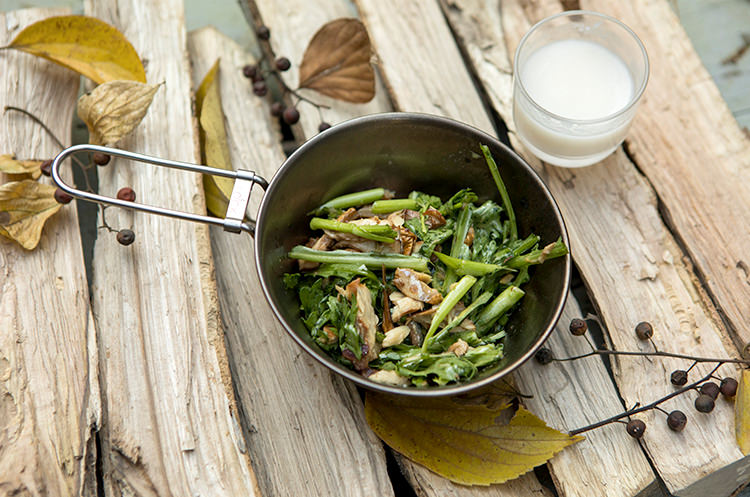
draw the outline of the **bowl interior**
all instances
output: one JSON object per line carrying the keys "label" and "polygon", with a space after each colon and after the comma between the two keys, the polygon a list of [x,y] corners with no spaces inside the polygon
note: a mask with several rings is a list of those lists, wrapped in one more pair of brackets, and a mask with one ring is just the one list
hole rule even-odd
{"label": "bowl interior", "polygon": [[504,359],[468,383],[451,386],[407,389],[384,386],[371,381],[331,360],[312,340],[300,319],[297,296],[283,287],[282,274],[296,271],[296,264],[285,256],[294,245],[305,243],[310,236],[308,212],[330,198],[347,193],[380,186],[396,191],[396,197],[403,197],[413,190],[423,191],[445,199],[461,188],[470,187],[482,200],[491,199],[502,203],[479,147],[481,142],[491,149],[508,190],[517,218],[520,237],[533,233],[540,235],[542,244],[550,243],[561,237],[568,243],[562,219],[553,199],[537,175],[514,153],[495,139],[471,127],[446,119],[433,116],[397,113],[368,116],[337,125],[304,144],[284,164],[273,178],[261,204],[256,230],[256,262],[265,293],[276,315],[295,340],[323,364],[364,386],[399,393],[419,395],[454,394],[492,381],[505,374],[530,357],[551,331],[559,316],[568,290],[570,267],[569,256],[549,261],[533,270],[531,281],[523,287],[526,293],[520,308],[508,324]]}

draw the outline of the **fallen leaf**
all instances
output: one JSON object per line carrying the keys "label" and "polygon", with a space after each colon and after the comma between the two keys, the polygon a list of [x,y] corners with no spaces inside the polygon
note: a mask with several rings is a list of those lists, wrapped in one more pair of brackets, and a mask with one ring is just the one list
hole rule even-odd
{"label": "fallen leaf", "polygon": [[33,160],[16,160],[12,154],[0,154],[0,172],[12,175],[30,175],[32,179],[36,179],[40,177],[41,173],[40,167],[43,161]]}
{"label": "fallen leaf", "polygon": [[738,388],[735,399],[735,434],[738,445],[741,451],[745,455],[750,454],[750,370],[743,369],[740,376]]}
{"label": "fallen leaf", "polygon": [[539,419],[521,406],[508,424],[498,424],[498,418],[510,408],[490,409],[484,406],[458,403],[449,398],[420,399],[367,392],[364,412],[371,428],[388,445],[411,460],[454,482],[466,485],[488,485],[514,479],[550,459],[553,455],[567,446],[584,439],[579,436],[571,436],[548,427]]}
{"label": "fallen leaf", "polygon": [[374,71],[370,63],[371,53],[371,44],[364,26],[358,19],[336,19],[326,24],[317,31],[305,50],[299,73],[299,87],[313,89],[323,94],[337,99],[355,103],[364,103],[369,101],[375,96],[375,80]]}
{"label": "fallen leaf", "polygon": [[[223,169],[232,170],[230,154],[220,93],[220,87],[218,77],[219,61],[218,59],[206,75],[196,93],[196,106],[200,127],[200,137],[203,160],[206,165]],[[234,180],[227,178],[212,176],[210,177],[225,197],[230,198]]]}
{"label": "fallen leaf", "polygon": [[[218,76],[219,72],[219,60],[217,60],[204,78],[196,93],[196,107],[200,128],[200,139],[203,162],[207,165],[228,170],[232,169],[222,106]],[[225,216],[234,183],[232,179],[215,176],[204,176],[204,187],[207,207],[210,212],[219,217]]]}
{"label": "fallen leaf", "polygon": [[505,377],[486,386],[473,390],[468,393],[453,397],[453,401],[461,404],[474,405],[481,405],[491,409],[502,409],[508,406],[512,400],[518,397],[519,393],[514,384],[511,377]]}
{"label": "fallen leaf", "polygon": [[42,229],[46,220],[60,209],[61,205],[54,198],[55,187],[30,180],[11,182],[0,186],[0,234],[18,242],[24,249],[31,250],[36,247],[40,240]]}
{"label": "fallen leaf", "polygon": [[218,217],[225,217],[229,203],[228,198],[218,187],[212,176],[204,175],[203,180],[206,206],[209,212]]}
{"label": "fallen leaf", "polygon": [[28,26],[15,37],[8,47],[23,51],[44,58],[73,70],[89,78],[98,84],[115,80],[130,80],[146,83],[146,77],[142,62],[134,48],[121,32],[112,26],[98,19],[92,17],[71,15],[47,18]]}
{"label": "fallen leaf", "polygon": [[89,130],[89,141],[94,144],[111,146],[133,130],[141,121],[145,115],[160,85],[152,85],[131,81],[111,81],[100,85],[90,92],[81,96],[78,101],[77,108],[78,115],[86,124]]}

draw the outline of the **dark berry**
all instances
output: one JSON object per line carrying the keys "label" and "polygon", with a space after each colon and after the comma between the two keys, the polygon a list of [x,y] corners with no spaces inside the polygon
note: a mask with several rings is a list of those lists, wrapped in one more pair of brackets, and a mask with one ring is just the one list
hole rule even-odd
{"label": "dark berry", "polygon": [[51,174],[52,160],[45,160],[40,166],[41,173],[45,175],[46,176],[50,176]]}
{"label": "dark berry", "polygon": [[667,423],[670,429],[674,431],[682,431],[686,425],[687,419],[686,415],[682,411],[678,410],[673,410],[667,417]]}
{"label": "dark berry", "polygon": [[280,71],[286,71],[291,67],[291,63],[289,59],[285,57],[280,57],[275,60],[275,67]]}
{"label": "dark berry", "polygon": [[671,373],[670,380],[673,385],[678,386],[683,386],[687,383],[688,379],[688,375],[687,371],[683,370],[676,370]]}
{"label": "dark berry", "polygon": [[106,165],[110,162],[111,156],[107,154],[99,152],[95,152],[93,155],[92,159],[94,163],[100,166],[102,166]]}
{"label": "dark berry", "polygon": [[632,437],[638,439],[642,438],[645,432],[646,428],[646,423],[639,419],[632,419],[627,423],[626,428],[627,433]]}
{"label": "dark berry", "polygon": [[650,339],[653,335],[653,328],[651,324],[647,322],[641,322],[636,325],[635,330],[636,334],[640,340],[646,340]]}
{"label": "dark berry", "polygon": [[733,378],[728,377],[723,379],[722,380],[720,386],[720,390],[723,395],[728,398],[734,397],[736,395],[738,387],[738,382]]}
{"label": "dark berry", "polygon": [[122,187],[117,193],[117,197],[118,199],[132,202],[135,201],[136,195],[133,189],[129,187]]}
{"label": "dark berry", "polygon": [[258,72],[258,68],[257,65],[250,64],[246,64],[248,65],[243,66],[242,70],[243,74],[246,78],[251,79],[255,77]]}
{"label": "dark berry", "polygon": [[297,123],[299,121],[300,115],[299,111],[293,107],[289,107],[284,110],[282,116],[284,122],[290,125]]}
{"label": "dark berry", "polygon": [[73,198],[73,197],[59,188],[57,188],[54,193],[54,197],[57,202],[61,204],[67,204],[71,202]]}
{"label": "dark berry", "polygon": [[263,73],[260,71],[256,71],[258,72],[254,75],[253,75],[251,79],[253,83],[262,82],[266,81],[265,80]]}
{"label": "dark berry", "polygon": [[710,396],[712,399],[716,400],[720,392],[720,387],[714,382],[709,381],[700,386],[700,393]]}
{"label": "dark berry", "polygon": [[322,122],[319,124],[318,131],[320,132],[324,131],[330,128],[331,128],[331,124],[330,124],[326,122]]}
{"label": "dark berry", "polygon": [[129,229],[121,229],[117,234],[116,238],[118,242],[122,245],[127,246],[133,243],[135,239],[135,235],[133,231]]}
{"label": "dark berry", "polygon": [[704,413],[708,413],[712,411],[715,407],[715,403],[714,399],[710,396],[705,394],[700,394],[696,399],[694,404],[697,411]]}
{"label": "dark berry", "polygon": [[258,27],[256,31],[257,37],[262,40],[269,40],[270,38],[270,31],[268,27],[264,25]]}
{"label": "dark berry", "polygon": [[575,318],[570,321],[569,330],[572,334],[577,336],[581,336],[585,334],[587,330],[587,323],[583,319]]}
{"label": "dark berry", "polygon": [[536,361],[543,365],[546,365],[550,363],[554,360],[554,356],[551,350],[546,347],[542,347],[536,352],[535,357]]}
{"label": "dark berry", "polygon": [[268,89],[266,84],[265,81],[258,81],[253,84],[253,93],[258,96],[262,96],[261,97],[266,95]]}
{"label": "dark berry", "polygon": [[277,117],[281,116],[284,110],[284,105],[280,102],[276,101],[271,104],[270,108],[270,112],[272,116]]}

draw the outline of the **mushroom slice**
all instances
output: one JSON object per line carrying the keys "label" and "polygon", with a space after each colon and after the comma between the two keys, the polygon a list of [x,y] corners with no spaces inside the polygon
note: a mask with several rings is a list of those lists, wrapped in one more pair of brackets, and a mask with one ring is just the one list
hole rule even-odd
{"label": "mushroom slice", "polygon": [[442,296],[439,291],[427,285],[432,279],[429,275],[409,269],[401,268],[397,268],[393,280],[393,284],[403,293],[407,296],[420,301],[432,304],[439,304],[442,300]]}
{"label": "mushroom slice", "polygon": [[391,310],[391,318],[393,322],[397,322],[404,316],[422,310],[424,306],[424,303],[409,297],[402,295],[402,298],[394,301],[395,306]]}
{"label": "mushroom slice", "polygon": [[406,377],[401,375],[395,371],[387,370],[378,370],[369,376],[368,378],[376,382],[383,384],[394,386],[409,386],[410,380]]}
{"label": "mushroom slice", "polygon": [[[330,249],[334,242],[334,240],[325,233],[315,240],[312,244],[310,248],[314,250],[326,251]],[[299,260],[298,262],[300,271],[315,269],[321,264],[316,262]]]}
{"label": "mushroom slice", "polygon": [[443,216],[436,208],[430,207],[424,212],[425,220],[425,224],[431,229],[443,226],[447,223],[446,219]]}
{"label": "mushroom slice", "polygon": [[382,345],[383,348],[391,347],[402,343],[405,338],[409,335],[410,331],[409,326],[403,325],[394,328],[386,333]]}
{"label": "mushroom slice", "polygon": [[355,366],[358,370],[364,370],[369,362],[378,356],[379,348],[376,338],[376,334],[378,319],[372,305],[372,296],[370,290],[357,278],[348,284],[345,289],[347,296],[356,295],[357,309],[356,321],[355,325],[363,341],[362,350],[363,354],[360,360],[356,361]]}

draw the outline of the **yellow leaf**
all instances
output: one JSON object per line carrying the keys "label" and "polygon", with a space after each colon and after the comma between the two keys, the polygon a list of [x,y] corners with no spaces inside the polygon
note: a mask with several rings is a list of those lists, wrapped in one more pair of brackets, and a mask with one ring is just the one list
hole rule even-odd
{"label": "yellow leaf", "polygon": [[[232,170],[230,154],[228,144],[223,112],[218,77],[219,59],[215,63],[204,78],[196,93],[196,106],[200,127],[200,139],[203,162],[207,165],[218,168]],[[204,188],[206,192],[207,207],[213,214],[221,217],[225,215],[234,180],[215,176],[210,176],[204,178]]]}
{"label": "yellow leaf", "polygon": [[550,459],[553,455],[567,446],[584,438],[579,436],[571,436],[548,427],[539,419],[521,406],[508,424],[499,424],[497,418],[508,408],[492,409],[483,406],[457,403],[450,398],[420,399],[367,392],[365,412],[368,423],[375,433],[391,447],[413,461],[454,482],[467,485],[488,485],[514,479]]}
{"label": "yellow leaf", "polygon": [[490,409],[502,409],[508,406],[509,403],[519,395],[510,375],[481,388],[475,389],[470,392],[453,398],[455,402],[462,404],[482,405]]}
{"label": "yellow leaf", "polygon": [[745,455],[750,454],[750,370],[743,369],[740,376],[738,388],[735,399],[735,433],[737,442],[741,452]]}
{"label": "yellow leaf", "polygon": [[354,103],[364,103],[369,101],[375,96],[375,82],[374,71],[370,62],[372,48],[364,25],[359,20],[344,18],[328,22],[316,32],[305,51],[299,73],[299,88],[310,88],[330,97]]}
{"label": "yellow leaf", "polygon": [[31,250],[38,244],[45,221],[62,207],[54,198],[55,187],[30,180],[11,182],[0,186],[0,234],[18,242],[24,249]]}
{"label": "yellow leaf", "polygon": [[0,172],[13,175],[22,175],[29,174],[33,179],[37,179],[41,175],[41,171],[40,167],[43,161],[31,160],[16,160],[12,154],[0,154]]}
{"label": "yellow leaf", "polygon": [[89,141],[94,144],[103,145],[112,145],[129,133],[139,124],[145,115],[160,85],[152,85],[131,81],[112,81],[100,85],[90,92],[81,96],[78,101],[77,108],[78,115],[86,124],[89,130]]}
{"label": "yellow leaf", "polygon": [[210,212],[217,217],[225,217],[228,206],[228,197],[223,194],[216,184],[213,176],[204,175],[203,178],[206,206],[209,212]]}
{"label": "yellow leaf", "polygon": [[96,18],[83,16],[59,16],[45,19],[28,26],[18,34],[8,47],[24,51],[44,58],[73,70],[89,78],[98,84],[115,80],[130,80],[146,83],[146,78],[144,68],[136,51],[122,33],[112,26]]}

